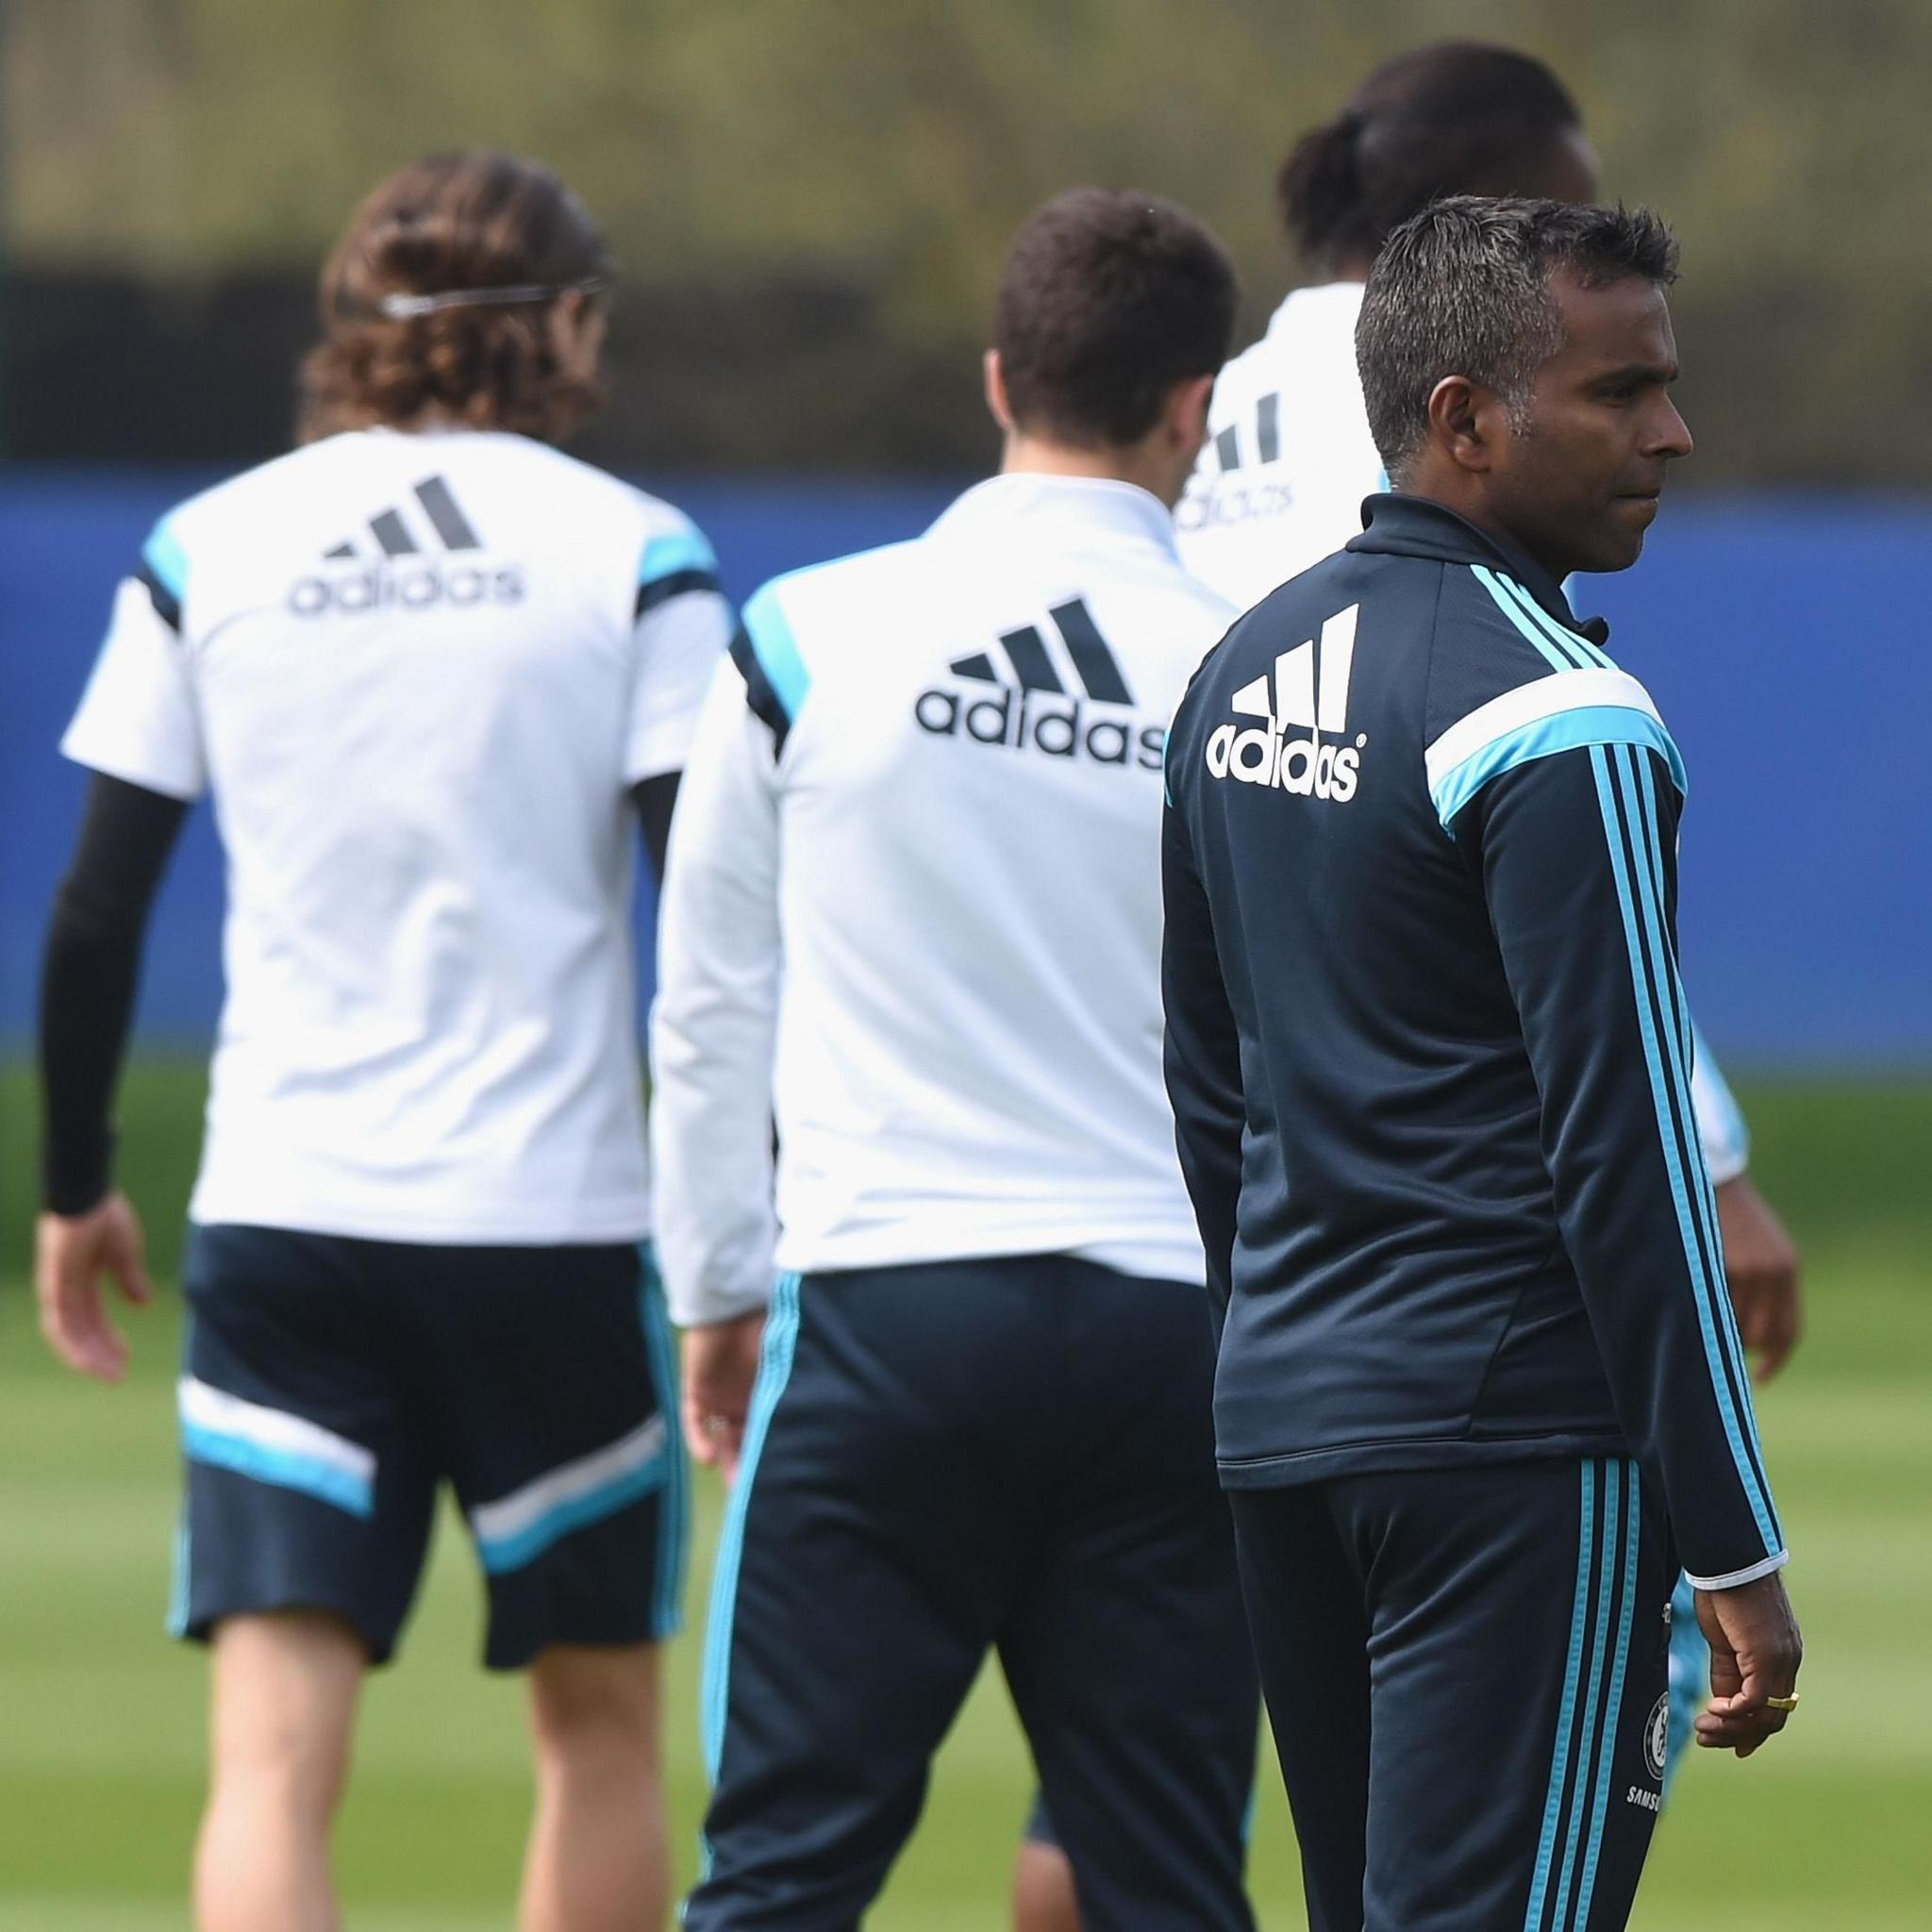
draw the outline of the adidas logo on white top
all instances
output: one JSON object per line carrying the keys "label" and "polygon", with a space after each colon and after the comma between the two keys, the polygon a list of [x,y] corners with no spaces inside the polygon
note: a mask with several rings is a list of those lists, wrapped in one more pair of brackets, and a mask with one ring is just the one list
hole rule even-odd
{"label": "adidas logo on white top", "polygon": [[915,722],[929,735],[1124,768],[1159,771],[1165,743],[1165,726],[1140,723],[1130,712],[1136,702],[1121,664],[1082,598],[1075,597],[1050,609],[1051,625],[1079,687],[1071,686],[1039,625],[1025,625],[999,634],[1003,658],[984,650],[950,661],[950,675],[980,687],[993,687],[992,694],[968,695],[938,686],[920,691],[914,706]]}
{"label": "adidas logo on white top", "polygon": [[[1238,715],[1261,721],[1250,726],[1225,723],[1210,736],[1205,756],[1213,777],[1274,787],[1294,794],[1345,804],[1357,794],[1359,751],[1367,738],[1358,736],[1352,747],[1323,743],[1322,733],[1343,734],[1359,606],[1353,605],[1324,621],[1319,644],[1313,639],[1277,656],[1273,672],[1256,678],[1234,693],[1230,705]],[[1303,727],[1307,736],[1287,738],[1290,727]]]}
{"label": "adidas logo on white top", "polygon": [[[381,608],[407,612],[443,608],[521,603],[526,591],[520,564],[471,563],[455,559],[485,547],[442,475],[433,475],[414,486],[413,494],[427,529],[413,530],[398,508],[384,508],[369,518],[367,526],[379,555],[368,560],[354,540],[341,541],[323,552],[325,564],[349,566],[297,578],[288,593],[288,608],[298,617],[365,613]],[[434,555],[438,543],[451,560],[445,561]],[[418,537],[433,533],[434,541],[426,547]]]}

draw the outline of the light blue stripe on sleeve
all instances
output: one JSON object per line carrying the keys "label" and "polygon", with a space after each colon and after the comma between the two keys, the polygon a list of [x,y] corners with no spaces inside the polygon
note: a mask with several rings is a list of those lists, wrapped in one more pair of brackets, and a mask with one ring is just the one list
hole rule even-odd
{"label": "light blue stripe on sleeve", "polygon": [[188,564],[187,556],[167,522],[163,520],[150,535],[142,548],[143,560],[178,602],[185,596]]}
{"label": "light blue stripe on sleeve", "polygon": [[1440,777],[1431,787],[1431,795],[1445,829],[1485,783],[1511,768],[1567,750],[1609,743],[1628,743],[1657,751],[1666,760],[1681,791],[1683,783],[1683,762],[1667,731],[1656,718],[1632,707],[1605,705],[1562,711],[1509,730],[1474,751]]}
{"label": "light blue stripe on sleeve", "polygon": [[809,686],[809,677],[790,625],[772,588],[768,586],[755,593],[744,608],[742,623],[762,671],[789,718],[795,723]]}
{"label": "light blue stripe on sleeve", "polygon": [[639,583],[646,585],[670,575],[688,571],[716,572],[717,560],[712,546],[695,527],[682,530],[655,536],[646,544],[639,567]]}
{"label": "light blue stripe on sleeve", "polygon": [[1526,1932],[1541,1932],[1556,1841],[1562,1813],[1589,1605],[1590,1585],[1594,1551],[1594,1490],[1591,1460],[1585,1459],[1580,1463],[1581,1482],[1578,1562],[1565,1680],[1556,1728],[1551,1774],[1524,1925]]}
{"label": "light blue stripe on sleeve", "polygon": [[[1769,1556],[1783,1548],[1783,1536],[1757,1471],[1762,1468],[1741,1345],[1725,1283],[1701,1266],[1693,1220],[1715,1269],[1722,1263],[1715,1204],[1695,1130],[1688,1074],[1676,1040],[1667,1029],[1659,1045],[1654,1037],[1645,1041],[1652,1059],[1654,1094],[1694,1282],[1700,1287],[1699,1312],[1707,1356],[1734,1454]],[[1645,959],[1632,963],[1657,991],[1659,1009],[1667,1012],[1672,993],[1680,1012],[1684,1007],[1663,921],[1661,895],[1650,883],[1661,875],[1661,858],[1648,764],[1620,751],[1606,755],[1644,864],[1637,897]],[[1674,1103],[1690,1148],[1688,1175],[1679,1171],[1672,1123]],[[1742,1394],[1741,1419],[1728,1391],[1732,1380]],[[1640,976],[1639,1013],[1648,1020],[1648,1004]]]}
{"label": "light blue stripe on sleeve", "polygon": [[1714,1191],[1696,1126],[1690,1061],[1690,1033],[1689,1013],[1664,922],[1661,885],[1661,841],[1650,765],[1621,752],[1631,767],[1624,774],[1641,802],[1643,837],[1658,886],[1647,908],[1648,934],[1657,986],[1671,997],[1683,1021],[1680,1035],[1671,1041],[1671,1071],[1685,1126],[1697,1206],[1718,1290],[1713,1295],[1719,1329],[1741,1400],[1741,1428],[1746,1441],[1758,1526],[1768,1540],[1767,1555],[1775,1555],[1784,1545],[1783,1532],[1770,1496],[1757,1428],[1747,1361],[1728,1288],[1723,1274],[1723,1250]]}
{"label": "light blue stripe on sleeve", "polygon": [[[1714,1307],[1717,1297],[1706,1268],[1694,1220],[1689,1182],[1680,1158],[1663,1049],[1652,1018],[1651,977],[1639,908],[1641,887],[1632,879],[1624,850],[1614,793],[1624,799],[1634,838],[1641,840],[1638,806],[1614,765],[1615,750],[1592,745],[1591,753],[1612,871],[1623,919],[1637,1012],[1667,1176],[1669,1180],[1713,1391],[1738,1474],[1770,1556],[1784,1546],[1758,1484],[1731,1392]],[[1682,1096],[1688,1121],[1688,1093]]]}
{"label": "light blue stripe on sleeve", "polygon": [[184,1453],[190,1459],[227,1470],[258,1481],[305,1493],[362,1519],[374,1514],[373,1485],[369,1479],[322,1458],[265,1444],[252,1438],[190,1423],[183,1424],[181,1437]]}
{"label": "light blue stripe on sleeve", "polygon": [[[1722,1244],[1714,1191],[1695,1124],[1695,1099],[1691,1070],[1692,1040],[1690,1016],[1676,972],[1663,913],[1661,838],[1652,778],[1648,762],[1633,760],[1625,775],[1641,802],[1643,839],[1655,885],[1645,908],[1648,915],[1646,931],[1657,984],[1673,998],[1680,1024],[1671,1043],[1671,1070],[1691,1147],[1695,1197],[1708,1250],[1722,1282]],[[1731,1361],[1745,1397],[1746,1416],[1750,1421],[1749,1374],[1728,1287],[1716,1298]],[[1761,1452],[1756,1448],[1755,1421],[1752,1424],[1754,1454],[1761,1469]]]}

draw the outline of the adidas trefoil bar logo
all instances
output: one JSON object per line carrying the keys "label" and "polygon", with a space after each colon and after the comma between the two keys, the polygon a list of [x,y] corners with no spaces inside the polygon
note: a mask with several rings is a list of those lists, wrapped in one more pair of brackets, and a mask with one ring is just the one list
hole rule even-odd
{"label": "adidas trefoil bar logo", "polygon": [[452,557],[484,547],[443,476],[434,475],[413,486],[413,497],[427,528],[413,528],[398,508],[386,508],[369,518],[368,529],[379,556],[368,559],[354,539],[336,543],[324,553],[324,562],[349,567],[299,577],[290,589],[287,607],[298,617],[315,617],[334,613],[358,614],[380,608],[406,611],[521,602],[525,592],[521,566],[443,562],[433,553],[437,544]]}
{"label": "adidas trefoil bar logo", "polygon": [[1036,751],[1048,757],[1089,759],[1101,764],[1158,770],[1166,733],[1162,724],[1138,725],[1132,716],[1095,715],[1088,707],[1131,708],[1135,701],[1119,663],[1081,598],[1054,607],[1048,616],[1080,691],[1073,692],[1041,628],[1028,625],[999,635],[999,652],[974,652],[951,662],[952,677],[994,689],[994,694],[975,696],[937,686],[922,691],[915,702],[914,718],[925,733],[979,744]]}
{"label": "adidas trefoil bar logo", "polygon": [[[1213,777],[1274,787],[1294,794],[1344,804],[1356,796],[1362,735],[1342,749],[1322,741],[1322,733],[1343,734],[1359,606],[1352,606],[1324,621],[1318,646],[1313,639],[1277,656],[1272,675],[1260,675],[1235,692],[1230,702],[1237,715],[1261,721],[1252,725],[1224,724],[1210,736],[1205,758]],[[1290,727],[1304,727],[1307,736],[1287,738]]]}

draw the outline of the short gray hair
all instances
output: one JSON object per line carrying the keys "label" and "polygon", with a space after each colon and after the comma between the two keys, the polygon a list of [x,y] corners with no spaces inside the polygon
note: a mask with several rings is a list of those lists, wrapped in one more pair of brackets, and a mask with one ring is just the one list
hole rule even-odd
{"label": "short gray hair", "polygon": [[1677,277],[1677,245],[1665,223],[1650,211],[1529,199],[1459,196],[1437,201],[1393,231],[1371,272],[1356,330],[1357,358],[1371,432],[1391,478],[1418,452],[1428,433],[1428,397],[1443,377],[1459,375],[1504,396],[1515,418],[1527,402],[1537,369],[1563,346],[1562,325],[1549,285],[1553,272],[1564,268],[1591,288],[1638,276],[1662,288]]}

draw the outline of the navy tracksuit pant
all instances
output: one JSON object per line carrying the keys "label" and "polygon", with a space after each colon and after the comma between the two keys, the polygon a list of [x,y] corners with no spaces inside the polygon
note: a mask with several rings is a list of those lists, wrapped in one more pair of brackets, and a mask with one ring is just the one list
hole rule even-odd
{"label": "navy tracksuit pant", "polygon": [[1613,1932],[1626,1924],[1660,1800],[1668,1733],[1669,1606],[1678,1568],[1661,1513],[1642,1495],[1634,1461],[1600,1457],[1345,1476],[1301,1487],[1231,1491],[1241,1566],[1264,1690],[1302,1853],[1310,1932]]}
{"label": "navy tracksuit pant", "polygon": [[857,1926],[920,1815],[929,1765],[991,1648],[997,1651],[1075,1878],[1085,1932],[1245,1932],[1253,1925],[1241,1876],[1258,1708],[1227,1509],[1216,1481],[1209,1414],[1214,1340],[1200,1287],[1141,1279],[1065,1257],[1031,1257],[785,1277],[767,1321],[763,1362],[718,1560],[705,1664],[704,1720],[714,1793],[706,1823],[707,1874],[685,1906],[687,1932],[756,1927],[824,1932]]}

